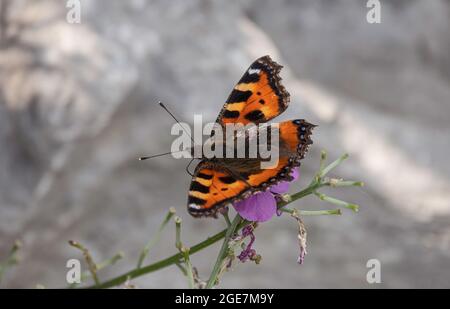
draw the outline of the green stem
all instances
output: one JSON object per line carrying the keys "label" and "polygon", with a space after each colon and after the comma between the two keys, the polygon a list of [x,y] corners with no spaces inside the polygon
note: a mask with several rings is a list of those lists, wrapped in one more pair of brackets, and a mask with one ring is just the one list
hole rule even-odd
{"label": "green stem", "polygon": [[299,210],[288,208],[284,208],[280,210],[282,211],[291,214],[295,212],[299,215],[302,216],[308,216],[327,215],[341,215],[342,213],[340,209],[323,210],[313,211],[303,210]]}
{"label": "green stem", "polygon": [[231,225],[231,222],[229,217],[228,212],[224,213],[223,215],[228,227],[232,226]]}
{"label": "green stem", "polygon": [[88,264],[88,268],[91,274],[91,276],[94,280],[96,286],[97,286],[101,285],[97,275],[98,268],[97,270],[97,265],[94,261],[92,256],[87,248],[84,247],[81,243],[71,240],[70,239],[69,244],[73,247],[78,249],[82,252],[86,262]]}
{"label": "green stem", "polygon": [[176,236],[175,247],[180,250],[181,250],[182,246],[181,239],[181,222],[182,220],[179,216],[175,217],[176,232]]}
{"label": "green stem", "polygon": [[5,262],[1,263],[0,264],[0,283],[1,283],[3,276],[7,269],[9,267],[18,263],[18,260],[17,253],[22,246],[22,244],[20,241],[16,240],[8,255],[8,256]]}
{"label": "green stem", "polygon": [[97,264],[97,270],[99,270],[103,269],[108,266],[111,265],[115,264],[118,261],[124,257],[124,253],[122,252],[118,252],[117,254],[112,257],[101,262]]}
{"label": "green stem", "polygon": [[354,212],[358,212],[359,210],[359,206],[354,204],[349,203],[326,195],[318,192],[314,192],[315,195],[317,196],[322,200],[339,206],[353,210]]}
{"label": "green stem", "polygon": [[[99,271],[107,267],[107,266],[115,264],[118,261],[124,257],[124,253],[122,252],[120,252],[118,253],[112,257],[105,260],[97,264],[96,267],[97,271]],[[83,282],[92,275],[90,271],[86,271],[81,274],[81,282]],[[70,285],[71,288],[75,287],[78,284],[76,283]]]}
{"label": "green stem", "polygon": [[137,269],[141,267],[151,248],[157,243],[161,236],[161,234],[164,228],[175,213],[175,209],[171,207],[168,212],[164,220],[161,224],[157,232],[152,238],[145,246],[141,252],[137,265]]}
{"label": "green stem", "polygon": [[332,179],[331,178],[329,182],[331,187],[360,187],[364,186],[364,183],[359,181],[343,181]]}
{"label": "green stem", "polygon": [[186,247],[182,247],[181,250],[182,253],[185,261],[185,267],[188,279],[189,287],[191,289],[195,288],[194,287],[194,279],[193,274],[192,265],[190,261],[189,254],[190,249]]}
{"label": "green stem", "polygon": [[175,264],[180,270],[183,274],[183,275],[187,276],[187,272],[184,266],[182,265],[178,262],[175,263]]}
{"label": "green stem", "polygon": [[318,176],[320,177],[324,177],[326,175],[332,170],[342,163],[345,160],[350,156],[348,154],[344,154],[336,160],[324,168],[320,171]]}
{"label": "green stem", "polygon": [[319,182],[313,182],[305,189],[301,191],[291,195],[289,201],[282,201],[277,204],[278,209],[282,208],[288,204],[289,204],[294,201],[302,198],[315,192],[315,190],[316,190],[324,185]]}
{"label": "green stem", "polygon": [[[116,286],[124,283],[127,279],[131,279],[153,272],[172,265],[179,262],[183,257],[183,253],[177,253],[167,258],[146,266],[136,269],[130,271],[119,276],[104,282],[97,286],[90,286],[86,288],[108,288]],[[190,248],[190,255],[202,250],[205,248],[210,246],[222,239],[226,235],[227,230],[225,229]]]}
{"label": "green stem", "polygon": [[242,219],[239,215],[240,214],[237,214],[230,226],[227,230],[225,236],[222,246],[220,250],[215,264],[212,272],[206,286],[207,289],[212,288],[215,284],[222,264],[224,259],[227,254],[228,250],[228,244],[231,238],[237,229]]}

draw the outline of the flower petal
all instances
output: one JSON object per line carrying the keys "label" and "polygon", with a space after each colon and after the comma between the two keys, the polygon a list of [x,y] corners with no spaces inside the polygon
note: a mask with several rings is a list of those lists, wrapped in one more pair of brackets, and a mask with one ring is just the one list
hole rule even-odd
{"label": "flower petal", "polygon": [[293,179],[292,181],[282,181],[276,185],[272,186],[270,189],[271,192],[276,194],[280,194],[287,193],[289,189],[289,186],[290,182],[295,181],[299,178],[299,169],[300,168],[296,167],[291,171],[291,177],[292,175]]}
{"label": "flower petal", "polygon": [[276,214],[277,208],[276,201],[271,192],[260,192],[244,200],[234,203],[234,209],[238,212],[240,216],[249,221],[253,221],[262,222],[266,221],[270,219]]}
{"label": "flower petal", "polygon": [[288,192],[289,188],[289,182],[287,181],[281,181],[281,182],[275,185],[270,187],[270,192],[274,193],[275,194],[282,194]]}
{"label": "flower petal", "polygon": [[240,253],[238,257],[241,262],[244,262],[255,257],[256,255],[256,251],[252,247],[253,244],[255,240],[256,239],[254,234],[253,233],[253,226],[249,225],[242,229],[242,237],[246,238],[244,237],[250,236],[250,240],[245,249]]}
{"label": "flower petal", "polygon": [[299,175],[300,175],[299,171],[299,167],[296,167],[292,170],[291,175],[293,178],[292,182],[293,181],[295,181],[299,179]]}

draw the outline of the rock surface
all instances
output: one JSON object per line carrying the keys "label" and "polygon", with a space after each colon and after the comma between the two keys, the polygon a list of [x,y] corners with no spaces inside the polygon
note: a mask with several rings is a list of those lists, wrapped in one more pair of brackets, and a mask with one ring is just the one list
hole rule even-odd
{"label": "rock surface", "polygon": [[[306,264],[296,265],[296,222],[288,217],[277,218],[258,227],[255,247],[263,257],[261,265],[243,264],[224,276],[221,286],[234,288],[379,287],[391,288],[450,287],[450,166],[448,162],[450,126],[448,120],[450,113],[450,2],[442,0],[382,2],[382,24],[368,24],[365,19],[367,9],[362,1],[257,1],[241,4],[231,1],[82,1],[81,24],[71,24],[66,21],[67,10],[63,2],[55,0],[37,1],[1,1],[0,16],[0,234],[0,259],[4,259],[14,240],[21,239],[24,244],[19,265],[9,271],[2,285],[8,287],[33,287],[38,283],[51,287],[65,286],[66,260],[82,256],[66,242],[72,238],[89,247],[96,260],[106,259],[120,250],[127,254],[123,260],[99,273],[102,280],[134,268],[140,250],[156,230],[169,207],[173,206],[183,218],[183,241],[191,245],[224,228],[223,220],[192,219],[186,212],[186,194],[190,178],[185,172],[186,161],[160,157],[143,163],[136,160],[140,155],[164,152],[170,149],[172,119],[154,103],[162,100],[182,119],[191,122],[194,113],[202,113],[206,121],[213,121],[234,83],[255,58],[267,54],[285,66],[282,76],[291,96],[291,106],[279,119],[304,118],[320,125],[314,133],[314,144],[302,167],[299,187],[306,185],[317,168],[320,149],[327,149],[332,159],[347,151],[351,157],[333,175],[366,182],[365,188],[326,192],[362,206],[358,215],[346,211],[342,217],[309,217],[305,219],[309,238]],[[187,287],[179,270],[172,267],[132,281],[140,287]],[[218,249],[217,245],[194,256],[193,261],[203,279],[208,275]],[[174,253],[174,231],[170,226],[149,259],[154,261]],[[382,265],[382,285],[369,285],[366,281],[366,261],[378,258]],[[333,207],[309,196],[297,204],[300,209],[321,209]]]}

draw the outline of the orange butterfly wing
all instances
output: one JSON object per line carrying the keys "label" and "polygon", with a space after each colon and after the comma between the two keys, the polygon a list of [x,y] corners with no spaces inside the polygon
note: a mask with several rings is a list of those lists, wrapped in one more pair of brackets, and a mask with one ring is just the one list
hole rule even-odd
{"label": "orange butterfly wing", "polygon": [[247,185],[243,180],[232,177],[230,173],[224,170],[220,170],[208,161],[202,161],[197,166],[189,189],[188,198],[188,210],[190,214],[197,217],[213,215],[218,208],[232,202],[237,199],[238,196],[244,196],[245,191],[247,191]]}
{"label": "orange butterfly wing", "polygon": [[256,60],[247,70],[232,91],[221,111],[216,121],[223,125],[229,123],[240,123],[244,124],[252,123],[256,124],[266,122],[282,113],[287,107],[289,103],[290,95],[281,84],[281,78],[279,75],[282,66],[271,60],[270,56],[265,56]]}
{"label": "orange butterfly wing", "polygon": [[311,144],[313,143],[311,139],[312,131],[316,125],[311,124],[303,119],[298,119],[281,122],[279,125],[279,137],[282,148],[286,149],[294,154],[300,158],[298,159],[303,159]]}

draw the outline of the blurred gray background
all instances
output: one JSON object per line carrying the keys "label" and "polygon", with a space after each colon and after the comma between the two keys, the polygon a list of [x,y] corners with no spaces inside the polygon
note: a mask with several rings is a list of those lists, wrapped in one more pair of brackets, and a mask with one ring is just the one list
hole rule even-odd
{"label": "blurred gray background", "polygon": [[[303,164],[297,190],[306,185],[318,167],[321,148],[328,150],[331,160],[347,151],[351,158],[334,172],[335,176],[365,181],[366,187],[324,191],[328,194],[361,205],[360,214],[344,211],[343,216],[305,217],[308,233],[308,254],[304,266],[297,265],[296,222],[287,216],[273,219],[257,228],[255,247],[264,259],[260,265],[250,263],[240,264],[224,276],[220,287],[247,288],[411,288],[450,287],[450,166],[448,162],[450,147],[450,1],[381,1],[381,24],[368,24],[366,1],[200,1],[121,1],[101,0],[81,1],[81,24],[71,24],[66,21],[66,1],[0,0],[0,259],[4,260],[15,239],[22,240],[21,263],[6,274],[1,287],[65,287],[66,259],[81,258],[81,254],[66,243],[70,239],[78,240],[89,248],[97,261],[110,257],[120,250],[126,253],[125,259],[99,273],[101,281],[134,268],[140,250],[154,233],[169,207],[175,207],[183,219],[183,241],[190,246],[226,227],[222,219],[193,219],[186,211],[187,189],[191,178],[185,171],[186,161],[169,157],[140,162],[135,159],[142,155],[169,151],[172,139],[170,132],[173,121],[155,102],[162,100],[183,120],[192,122],[194,113],[203,113],[205,120],[214,121],[229,92],[252,61],[267,54],[285,67],[282,72],[283,81],[291,96],[290,108],[278,119],[305,118],[319,126],[313,133],[314,144]],[[188,283],[175,266],[132,281],[138,287],[159,288],[184,288]],[[174,228],[171,223],[146,263],[174,254]],[[193,256],[192,260],[203,279],[207,278],[219,248],[218,244]],[[366,261],[375,257],[381,261],[381,284],[369,285],[366,281]],[[300,209],[326,209],[334,207],[311,196],[294,203]]]}

